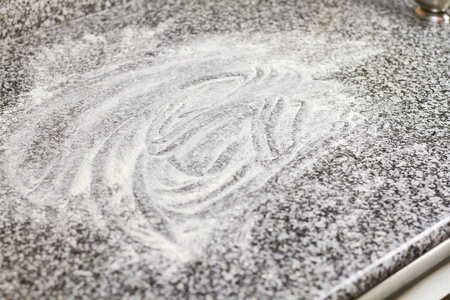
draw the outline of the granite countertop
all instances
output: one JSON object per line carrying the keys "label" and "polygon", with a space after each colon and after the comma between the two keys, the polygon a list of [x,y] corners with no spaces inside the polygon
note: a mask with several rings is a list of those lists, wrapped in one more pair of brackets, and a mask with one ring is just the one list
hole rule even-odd
{"label": "granite countertop", "polygon": [[76,1],[65,7],[62,1],[39,0],[0,4],[0,56],[0,298],[11,299],[143,299],[196,298],[205,299],[353,299],[450,237],[450,121],[450,26],[424,23],[413,15],[413,1],[242,1]]}

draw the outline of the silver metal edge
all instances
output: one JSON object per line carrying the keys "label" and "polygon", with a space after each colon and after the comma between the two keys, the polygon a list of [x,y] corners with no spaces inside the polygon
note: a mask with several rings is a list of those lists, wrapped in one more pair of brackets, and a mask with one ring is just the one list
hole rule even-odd
{"label": "silver metal edge", "polygon": [[448,239],[420,257],[405,267],[370,290],[359,298],[357,300],[370,300],[391,299],[404,291],[443,265],[450,261],[450,239]]}

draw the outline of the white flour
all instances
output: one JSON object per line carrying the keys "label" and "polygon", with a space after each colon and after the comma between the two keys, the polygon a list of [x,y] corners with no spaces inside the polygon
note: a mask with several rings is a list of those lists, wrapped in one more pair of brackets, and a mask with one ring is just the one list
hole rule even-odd
{"label": "white flour", "polygon": [[251,225],[243,213],[257,201],[248,194],[262,188],[266,182],[291,161],[320,155],[328,138],[337,138],[361,122],[354,99],[346,94],[341,83],[316,79],[347,65],[359,61],[375,53],[363,42],[329,43],[319,37],[297,32],[289,35],[221,36],[206,38],[175,49],[166,49],[147,59],[142,54],[155,49],[154,33],[125,29],[119,46],[120,54],[105,53],[109,60],[96,70],[76,72],[58,64],[57,56],[83,61],[90,46],[105,44],[106,39],[89,36],[78,42],[71,41],[46,50],[35,60],[36,88],[24,97],[23,110],[12,114],[22,124],[4,135],[4,148],[9,159],[3,165],[8,182],[23,196],[22,205],[33,209],[35,221],[45,222],[50,217],[43,211],[47,206],[57,211],[55,218],[63,225],[66,220],[76,219],[85,220],[100,229],[117,228],[147,248],[150,259],[157,253],[175,262],[186,262],[200,256],[214,234],[226,229],[237,234],[229,239],[235,239]]}

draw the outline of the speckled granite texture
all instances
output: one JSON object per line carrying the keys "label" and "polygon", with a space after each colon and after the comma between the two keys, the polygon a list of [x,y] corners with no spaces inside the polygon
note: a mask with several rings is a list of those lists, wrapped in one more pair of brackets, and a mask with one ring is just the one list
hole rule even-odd
{"label": "speckled granite texture", "polygon": [[125,1],[104,0],[100,1],[86,0],[73,0],[69,1],[57,0],[18,0],[16,1],[0,1],[0,40],[18,38],[24,35],[55,26],[63,24],[65,22],[70,21],[109,9],[113,7],[117,4],[124,5],[129,1]]}
{"label": "speckled granite texture", "polygon": [[[424,23],[413,16],[414,2],[394,1],[265,1],[134,1],[99,14],[31,35],[37,27],[33,25],[19,28],[3,22],[2,34],[25,38],[2,42],[0,52],[0,299],[43,299],[48,298],[93,299],[352,299],[383,280],[450,236],[450,68],[449,27]],[[297,80],[315,81],[306,90],[317,89],[308,97],[322,97],[333,125],[318,136],[304,135],[308,148],[276,169],[270,163],[267,174],[253,189],[237,188],[233,197],[222,197],[215,203],[230,199],[224,207],[216,205],[200,212],[198,228],[180,228],[179,232],[201,234],[209,237],[207,244],[188,235],[186,249],[198,241],[200,252],[185,259],[167,258],[165,252],[172,243],[155,245],[155,234],[137,229],[131,233],[127,230],[132,218],[125,208],[126,199],[113,204],[101,202],[118,194],[121,186],[102,189],[105,180],[96,168],[89,192],[65,191],[65,179],[77,176],[63,164],[78,169],[75,158],[102,128],[118,121],[152,115],[142,106],[135,112],[131,104],[112,109],[109,104],[121,98],[139,106],[156,95],[144,89],[159,79],[151,72],[164,69],[163,87],[172,82],[190,90],[198,81],[184,85],[182,73],[192,69],[224,68],[224,76],[205,76],[200,83],[212,80],[217,88],[243,74],[234,69],[228,72],[223,64],[252,60],[270,60],[272,53],[285,55],[291,61],[300,61],[312,75]],[[139,216],[175,245],[183,245],[173,226],[188,223],[186,215],[154,213],[154,208],[137,200]],[[254,68],[255,78],[272,78],[287,74],[278,84],[288,84],[296,73],[270,73]],[[271,122],[283,115],[286,101],[277,100],[267,124],[270,149]],[[230,46],[252,50],[248,56],[220,56]],[[97,101],[115,113],[99,120],[95,114]],[[108,169],[107,150],[98,150],[96,162]],[[184,66],[183,51],[190,51],[198,61]],[[137,138],[125,132],[121,138],[129,146]],[[233,105],[230,111],[246,118],[245,110]],[[217,211],[228,207],[243,209],[229,214]],[[99,214],[84,203],[99,202]],[[134,87],[143,89],[143,94],[128,96]],[[123,126],[134,134],[137,122]],[[109,218],[111,206],[118,209],[116,218]],[[197,177],[195,166],[181,165],[179,169],[190,169]],[[139,198],[140,189],[136,187],[130,197]],[[334,105],[343,110],[342,114],[333,115]],[[171,227],[164,220],[182,220]],[[201,228],[214,228],[213,233],[204,234]],[[330,97],[349,104],[329,103]],[[112,80],[115,86],[108,92],[105,88]],[[133,177],[137,186],[143,173]],[[79,16],[80,12],[68,10],[68,15]],[[268,80],[263,88],[276,88]],[[219,57],[215,64],[209,62],[210,57]],[[214,113],[210,119],[224,117]],[[125,146],[112,144],[110,148]]]}

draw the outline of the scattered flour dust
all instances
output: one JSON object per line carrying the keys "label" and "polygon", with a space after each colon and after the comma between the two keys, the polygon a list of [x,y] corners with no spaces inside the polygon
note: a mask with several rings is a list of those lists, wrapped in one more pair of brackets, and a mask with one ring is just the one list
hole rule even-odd
{"label": "scattered flour dust", "polygon": [[[52,217],[64,227],[65,220],[77,219],[86,221],[102,230],[115,228],[146,249],[147,259],[154,260],[162,258],[175,262],[186,262],[201,256],[213,236],[226,229],[236,235],[226,237],[234,241],[252,226],[245,212],[259,200],[251,196],[291,161],[320,154],[328,139],[338,137],[362,122],[356,103],[339,83],[317,79],[348,65],[354,64],[376,53],[363,42],[331,42],[317,36],[295,33],[272,35],[229,35],[204,37],[183,46],[158,47],[154,32],[126,28],[119,40],[113,42],[89,35],[79,41],[70,41],[43,50],[34,63],[36,82],[34,90],[23,96],[22,110],[11,112],[21,125],[4,134],[4,148],[8,159],[1,168],[9,183],[20,194],[24,206],[32,207],[36,221],[45,222],[49,215],[36,213],[47,206],[58,212]],[[79,64],[97,58],[92,49],[104,49],[105,60],[97,67],[80,71]]]}

